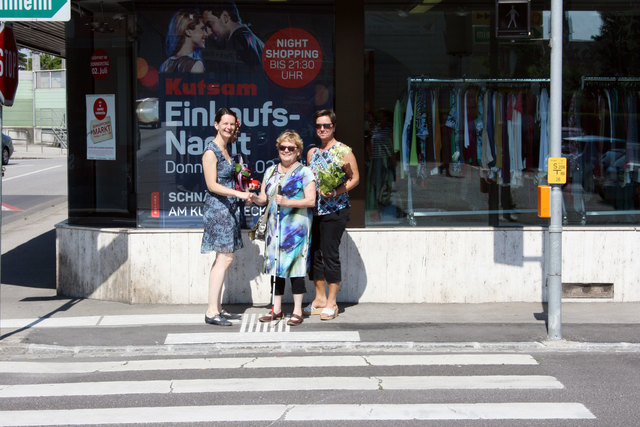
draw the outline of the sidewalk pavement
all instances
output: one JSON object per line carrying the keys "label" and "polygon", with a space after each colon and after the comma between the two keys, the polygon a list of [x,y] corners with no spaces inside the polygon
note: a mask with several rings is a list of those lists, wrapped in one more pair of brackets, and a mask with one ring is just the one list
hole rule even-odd
{"label": "sidewalk pavement", "polygon": [[[57,296],[55,288],[55,224],[66,219],[66,205],[54,207],[33,218],[30,223],[2,228],[2,284],[0,288],[0,357],[48,356],[62,354],[84,355],[127,354],[198,354],[215,352],[296,351],[424,351],[625,351],[640,352],[640,303],[619,303],[591,300],[564,301],[562,305],[562,340],[548,340],[546,307],[541,303],[423,304],[340,304],[340,315],[332,321],[321,321],[318,316],[309,317],[298,327],[286,328],[284,322],[260,324],[256,318],[270,310],[267,300],[254,305],[226,305],[229,311],[243,313],[243,320],[228,328],[204,324],[205,305],[128,304]],[[18,145],[14,154],[18,158],[66,155],[66,150],[52,147],[29,146],[27,151]],[[312,298],[312,290],[308,288],[307,301]],[[291,306],[285,306],[285,313],[290,313]],[[206,287],[206,276],[201,284]]]}
{"label": "sidewalk pavement", "polygon": [[[547,340],[545,307],[538,303],[431,304],[341,304],[339,317],[330,321],[321,321],[318,316],[309,317],[298,327],[285,327],[285,323],[261,324],[256,319],[270,310],[269,304],[224,306],[230,311],[243,313],[243,319],[228,327],[206,325],[203,321],[206,306],[149,304],[135,305],[104,301],[58,297],[55,289],[3,284],[0,294],[0,358],[27,354],[31,357],[65,354],[84,355],[127,354],[131,355],[196,354],[216,352],[237,353],[263,351],[384,351],[429,351],[433,352],[484,351],[591,351],[640,352],[640,303],[564,302],[563,307],[562,340]],[[290,313],[291,306],[285,306],[285,313]]]}

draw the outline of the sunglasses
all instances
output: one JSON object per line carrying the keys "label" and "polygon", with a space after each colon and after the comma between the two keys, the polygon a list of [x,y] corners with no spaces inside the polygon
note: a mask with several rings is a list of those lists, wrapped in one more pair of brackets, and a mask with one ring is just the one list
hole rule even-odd
{"label": "sunglasses", "polygon": [[315,124],[315,128],[319,130],[319,129],[323,128],[326,129],[330,129],[333,127],[333,123],[326,123],[322,124]]}
{"label": "sunglasses", "polygon": [[279,151],[283,152],[287,151],[291,152],[295,152],[297,149],[297,147],[295,146],[280,146],[278,147]]}

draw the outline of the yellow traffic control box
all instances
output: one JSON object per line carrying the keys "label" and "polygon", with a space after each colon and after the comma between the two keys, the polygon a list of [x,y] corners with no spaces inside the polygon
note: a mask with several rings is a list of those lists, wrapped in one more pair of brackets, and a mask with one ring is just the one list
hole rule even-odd
{"label": "yellow traffic control box", "polygon": [[547,185],[538,185],[538,216],[542,218],[550,218],[550,200],[551,186]]}

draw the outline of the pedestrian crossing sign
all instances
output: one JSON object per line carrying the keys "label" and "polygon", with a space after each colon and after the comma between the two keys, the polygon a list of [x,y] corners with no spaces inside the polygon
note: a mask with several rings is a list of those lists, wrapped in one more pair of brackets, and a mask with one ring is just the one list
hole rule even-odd
{"label": "pedestrian crossing sign", "polygon": [[531,19],[530,0],[496,0],[496,38],[527,38],[531,36]]}

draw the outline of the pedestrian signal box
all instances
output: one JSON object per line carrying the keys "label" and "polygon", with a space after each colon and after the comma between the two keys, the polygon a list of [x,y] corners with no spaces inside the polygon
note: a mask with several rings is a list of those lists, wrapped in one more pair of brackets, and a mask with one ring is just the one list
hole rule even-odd
{"label": "pedestrian signal box", "polygon": [[531,15],[530,0],[496,0],[496,38],[508,38],[512,39],[519,38],[527,38],[531,36]]}
{"label": "pedestrian signal box", "polygon": [[550,198],[551,186],[547,185],[538,185],[538,216],[542,218],[550,218]]}

